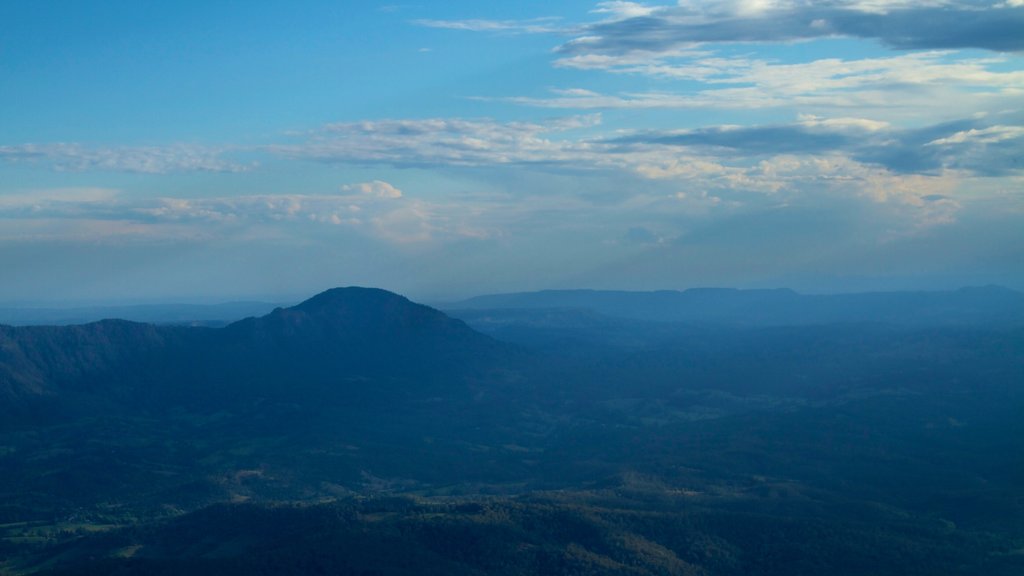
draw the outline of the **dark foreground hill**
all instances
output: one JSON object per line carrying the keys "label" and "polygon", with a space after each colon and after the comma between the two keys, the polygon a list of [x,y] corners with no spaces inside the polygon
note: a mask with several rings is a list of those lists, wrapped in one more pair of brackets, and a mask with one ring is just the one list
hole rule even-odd
{"label": "dark foreground hill", "polygon": [[927,324],[865,322],[773,327],[624,321],[570,306],[559,310],[478,311],[472,321],[525,346],[500,343],[435,310],[381,290],[350,288],[327,291],[306,302],[216,329],[106,321],[81,326],[0,328],[0,574],[421,574],[971,574],[1016,575],[1024,568],[1024,328],[1007,323]]}

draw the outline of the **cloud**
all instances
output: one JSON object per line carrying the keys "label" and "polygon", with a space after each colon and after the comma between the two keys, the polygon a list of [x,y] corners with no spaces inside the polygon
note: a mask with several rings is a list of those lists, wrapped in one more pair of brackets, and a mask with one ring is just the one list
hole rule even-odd
{"label": "cloud", "polygon": [[680,131],[643,131],[612,140],[628,148],[638,146],[642,148],[669,146],[685,148],[706,156],[742,159],[793,154],[819,156],[838,154],[862,163],[877,165],[900,174],[937,174],[944,170],[956,170],[980,176],[995,176],[1021,172],[1020,150],[1024,149],[1024,126],[986,125],[982,119],[971,119],[939,124],[915,129],[898,129],[875,121],[856,119],[823,119],[809,116],[794,124],[751,126],[722,126]]}
{"label": "cloud", "polygon": [[726,126],[674,132],[653,131],[617,139],[624,144],[641,143],[652,145],[667,145],[709,149],[716,154],[729,154],[732,150],[743,156],[754,155],[828,152],[849,147],[852,138],[840,132],[825,130],[814,130],[800,124],[792,125],[742,127],[738,126]]}
{"label": "cloud", "polygon": [[0,159],[15,162],[30,162],[47,164],[60,171],[100,171],[160,174],[172,172],[242,172],[252,167],[223,159],[224,149],[182,145],[159,147],[97,147],[74,143],[58,143],[53,144],[27,144],[0,146]]}
{"label": "cloud", "polygon": [[[306,134],[306,140],[273,150],[288,157],[360,166],[379,164],[398,167],[509,169],[541,169],[550,176],[565,174],[639,177],[641,181],[680,184],[674,197],[685,214],[697,214],[724,207],[738,207],[750,202],[750,194],[771,196],[782,202],[805,202],[816,196],[853,197],[904,207],[906,219],[915,226],[949,223],[961,206],[959,188],[979,178],[1020,176],[1024,170],[1018,157],[1024,141],[1016,116],[1003,114],[907,128],[867,118],[804,115],[792,123],[743,126],[724,125],[685,130],[601,131],[600,117],[570,117],[542,123],[499,122],[487,119],[390,120],[329,125]],[[363,183],[343,188],[343,192],[364,198],[395,195],[379,184]],[[462,229],[482,229],[492,236],[505,225],[483,223],[478,214],[460,222]],[[438,215],[463,212],[419,205],[415,213]],[[425,220],[437,225],[444,218],[432,217]],[[941,200],[924,199],[935,194],[947,196]],[[484,219],[493,218],[494,209]]]}
{"label": "cloud", "polygon": [[646,245],[656,245],[664,243],[665,239],[648,228],[641,226],[636,226],[628,229],[622,240],[627,244]]}
{"label": "cloud", "polygon": [[881,164],[901,173],[926,173],[941,169],[961,170],[980,176],[1004,176],[1024,171],[1024,165],[1021,161],[1021,152],[1024,148],[1024,126],[991,125],[979,120],[962,120],[916,129],[888,132],[889,139],[884,141],[866,142],[853,153],[860,161]]}
{"label": "cloud", "polygon": [[20,243],[44,241],[99,242],[129,239],[143,241],[175,239],[197,239],[208,235],[200,231],[168,222],[157,225],[139,218],[135,211],[140,204],[120,189],[89,187],[69,187],[19,191],[0,195],[0,241]]}
{"label": "cloud", "polygon": [[1024,71],[1004,69],[1008,60],[1006,56],[966,57],[935,51],[886,57],[857,59],[824,58],[808,62],[786,63],[747,57],[722,57],[706,51],[673,50],[665,53],[634,51],[617,54],[586,54],[560,58],[554,64],[561,67],[653,76],[661,79],[696,82],[698,87],[682,92],[632,92],[604,94],[582,89],[556,90],[550,97],[511,97],[503,100],[527,106],[570,109],[710,109],[731,110],[785,108],[823,113],[838,110],[848,110],[858,114],[904,121],[933,121],[937,117],[961,114],[963,110],[1008,109],[1024,98]]}
{"label": "cloud", "polygon": [[106,204],[115,201],[119,193],[117,189],[94,187],[69,187],[65,188],[53,188],[0,194],[0,210],[26,209],[38,212],[53,206]]}
{"label": "cloud", "polygon": [[[341,185],[338,194],[263,194],[199,197],[136,197],[117,190],[98,188],[61,188],[0,195],[0,218],[6,225],[33,229],[37,238],[45,229],[51,238],[64,238],[63,227],[71,233],[87,227],[100,236],[198,238],[278,235],[287,229],[295,237],[328,233],[327,229],[340,229],[390,243],[406,245],[463,238],[486,238],[494,232],[474,222],[477,208],[457,202],[431,202],[406,197],[396,186],[381,180]],[[99,234],[103,222],[109,223],[108,233]]]}
{"label": "cloud", "polygon": [[533,34],[566,33],[572,29],[558,24],[559,18],[553,17],[542,17],[528,20],[500,20],[478,19],[447,20],[429,19],[422,19],[412,20],[413,24],[425,27],[478,32],[493,32],[517,34]]}
{"label": "cloud", "polygon": [[165,198],[160,200],[157,206],[136,208],[138,214],[156,221],[190,221],[196,223],[232,224],[245,227],[258,226],[284,226],[293,231],[299,225],[305,233],[316,233],[307,226],[314,223],[351,232],[393,244],[406,245],[429,243],[464,238],[487,238],[492,232],[472,224],[472,210],[457,203],[427,201],[405,197],[390,183],[379,181],[341,186],[342,194],[331,195],[279,194],[189,199]]}
{"label": "cloud", "polygon": [[358,226],[364,224],[367,218],[373,217],[391,208],[391,203],[401,197],[380,195],[374,191],[394,188],[385,182],[376,182],[342,186],[343,194],[269,194],[189,198],[168,197],[157,199],[154,204],[139,203],[132,210],[141,217],[157,221],[227,222],[269,223],[280,222],[315,222],[329,224]]}
{"label": "cloud", "polygon": [[[602,2],[592,11],[603,19],[593,24],[547,29],[577,35],[555,49],[554,67],[650,76],[662,80],[688,81],[684,91],[668,89],[601,93],[579,87],[556,89],[551,97],[521,96],[478,98],[537,107],[583,110],[608,109],[737,109],[790,108],[800,112],[827,113],[839,109],[879,119],[932,122],[971,110],[1000,110],[1014,107],[1024,96],[1024,72],[1006,67],[1016,56],[996,53],[983,57],[958,49],[979,48],[1003,53],[1024,51],[1024,5],[1006,3],[947,1],[833,1],[727,0],[723,1],[681,1],[675,6],[652,6],[626,1]],[[893,56],[855,59],[829,57],[807,62],[786,62],[734,52],[737,42],[788,43],[844,36],[877,41],[908,52]],[[434,23],[454,28],[497,31],[522,27],[522,22],[462,20]]]}
{"label": "cloud", "polygon": [[[597,117],[570,117],[542,123],[500,122],[488,119],[390,120],[329,125],[307,134],[305,140],[272,150],[287,157],[361,166],[380,164],[398,167],[513,169],[508,175],[539,168],[551,177],[573,173],[576,179],[605,174],[605,178],[638,177],[645,188],[660,182],[679,186],[673,196],[681,213],[694,215],[725,207],[736,208],[751,202],[750,194],[770,196],[783,203],[802,203],[816,197],[855,197],[874,203],[897,205],[912,228],[950,223],[962,205],[961,187],[978,185],[976,178],[1022,175],[1018,151],[1024,148],[1024,133],[1013,114],[963,119],[908,129],[868,118],[803,115],[792,123],[743,126],[724,125],[685,130],[603,131]],[[442,235],[458,229],[494,236],[507,227],[494,221],[495,213],[516,204],[510,201],[454,223],[444,220],[449,214],[469,214],[464,207],[404,203],[408,219],[421,214]],[[395,196],[389,189],[373,182],[349,185],[341,191],[363,199]],[[375,221],[398,223],[400,211]]]}
{"label": "cloud", "polygon": [[[64,189],[0,195],[0,219],[132,222],[144,227],[205,235],[253,233],[327,234],[336,229],[401,246],[475,238],[501,238],[511,230],[537,230],[537,222],[554,229],[602,211],[601,203],[624,209],[640,224],[659,212],[696,217],[716,211],[747,209],[765,201],[792,205],[843,197],[900,207],[910,226],[950,223],[965,202],[964,189],[980,187],[979,179],[999,176],[1003,186],[1024,175],[1020,160],[1024,134],[1018,115],[1006,114],[970,118],[909,129],[867,118],[804,115],[789,123],[742,126],[719,125],[695,129],[622,131],[603,128],[599,115],[573,116],[541,122],[501,122],[491,119],[384,120],[327,125],[299,135],[291,143],[265,147],[264,152],[289,158],[363,167],[381,165],[402,168],[463,169],[506,188],[507,197],[483,200],[442,194],[426,201],[380,179],[343,184],[326,194],[266,194],[144,198],[103,189]],[[587,181],[622,183],[592,191]],[[568,193],[552,182],[568,183],[574,192]]]}
{"label": "cloud", "polygon": [[591,53],[623,53],[640,50],[658,52],[696,44],[744,42],[786,42],[841,36],[876,40],[896,49],[946,49],[977,48],[1003,52],[1024,51],[1024,7],[992,2],[860,2],[841,1],[821,2],[752,0],[694,1],[685,0],[677,6],[627,18],[601,22],[585,28],[581,39],[564,44],[559,50],[564,54]]}
{"label": "cloud", "polygon": [[508,97],[497,99],[475,98],[479,100],[497,100],[534,107],[583,110],[598,109],[667,109],[717,107],[726,107],[738,103],[672,93],[626,93],[614,95],[608,95],[584,89],[552,89],[553,97]]}
{"label": "cloud", "polygon": [[980,129],[974,128],[958,132],[952,135],[934,140],[925,144],[930,146],[937,145],[955,145],[971,143],[991,144],[1011,140],[1018,140],[1024,137],[1024,126],[1000,126],[996,125]]}
{"label": "cloud", "polygon": [[599,116],[591,115],[556,119],[543,123],[519,122],[499,122],[489,119],[455,119],[387,120],[331,124],[306,135],[306,140],[298,144],[273,146],[266,148],[271,152],[288,157],[336,163],[361,164],[384,164],[402,167],[421,167],[441,164],[455,166],[481,166],[523,164],[547,164],[577,160],[587,146],[585,141],[550,137],[556,134],[594,127],[601,121]]}
{"label": "cloud", "polygon": [[[796,123],[746,126],[717,126],[688,130],[655,130],[600,134],[600,116],[567,117],[543,123],[499,122],[489,119],[388,120],[328,125],[307,135],[305,141],[268,148],[271,152],[293,158],[354,165],[381,164],[398,167],[458,167],[545,166],[567,170],[625,170],[651,178],[717,178],[745,170],[762,158],[784,155],[844,155],[859,162],[881,166],[898,173],[936,174],[950,168],[978,175],[995,175],[1023,170],[1013,152],[1024,144],[1024,133],[1019,126],[996,123],[999,117],[966,119],[911,129],[898,128],[877,120],[841,117],[829,118],[805,115]],[[350,191],[387,196],[401,193],[373,182],[351,185]]]}
{"label": "cloud", "polygon": [[591,12],[599,14],[608,14],[610,19],[615,20],[646,16],[650,15],[656,12],[660,8],[645,5],[635,2],[618,0],[599,2],[596,8]]}
{"label": "cloud", "polygon": [[356,192],[363,195],[380,198],[400,198],[403,194],[399,189],[386,182],[378,180],[355,184],[344,185],[340,188],[344,192]]}

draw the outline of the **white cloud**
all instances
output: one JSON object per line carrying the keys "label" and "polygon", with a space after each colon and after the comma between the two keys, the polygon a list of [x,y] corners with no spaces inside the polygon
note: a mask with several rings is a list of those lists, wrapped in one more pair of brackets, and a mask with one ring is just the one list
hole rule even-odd
{"label": "white cloud", "polygon": [[812,115],[801,115],[799,119],[801,125],[811,128],[821,128],[839,131],[868,132],[876,132],[892,128],[891,123],[861,118],[823,118]]}
{"label": "white cloud", "polygon": [[352,184],[343,185],[340,189],[344,192],[356,192],[363,195],[381,198],[399,198],[403,195],[401,191],[389,183],[375,179],[374,181]]}
{"label": "white cloud", "polygon": [[660,7],[650,6],[635,2],[619,0],[599,2],[596,8],[591,12],[599,14],[607,14],[612,19],[621,19],[647,16],[657,11]]}
{"label": "white cloud", "polygon": [[1024,138],[1024,126],[1007,126],[997,125],[979,129],[972,129],[958,132],[950,136],[934,140],[925,145],[942,145],[972,143],[986,144]]}

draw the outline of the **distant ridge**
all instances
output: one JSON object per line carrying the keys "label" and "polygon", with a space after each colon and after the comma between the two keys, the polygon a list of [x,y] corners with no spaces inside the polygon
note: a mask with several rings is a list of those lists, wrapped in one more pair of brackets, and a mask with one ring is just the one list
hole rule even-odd
{"label": "distant ridge", "polygon": [[446,305],[445,310],[518,309],[578,308],[610,316],[638,320],[764,326],[864,322],[906,325],[966,325],[979,324],[1014,325],[1024,323],[1024,294],[997,285],[931,292],[875,292],[827,295],[804,295],[788,289],[762,289],[698,288],[681,291],[666,290],[646,292],[588,290],[551,290],[481,296]]}
{"label": "distant ridge", "polygon": [[266,314],[280,304],[267,302],[249,301],[215,304],[180,304],[176,303],[112,306],[97,306],[64,308],[44,307],[0,307],[0,324],[19,326],[40,325],[69,325],[84,324],[112,318],[146,323],[163,324],[222,326],[241,318]]}

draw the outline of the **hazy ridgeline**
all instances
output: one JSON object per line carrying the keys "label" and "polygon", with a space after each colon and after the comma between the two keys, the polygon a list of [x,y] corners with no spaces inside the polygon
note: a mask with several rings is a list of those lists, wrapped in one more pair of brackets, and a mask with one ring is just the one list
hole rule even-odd
{"label": "hazy ridgeline", "polygon": [[[447,314],[378,289],[336,288],[287,309],[252,303],[217,310],[145,309],[154,325],[113,319],[70,326],[0,326],[0,573],[81,574],[951,574],[1024,574],[1024,294],[990,287],[955,291],[807,296],[788,291],[701,290],[647,293],[563,291],[487,296],[443,306]],[[229,323],[229,310],[256,315]]]}

